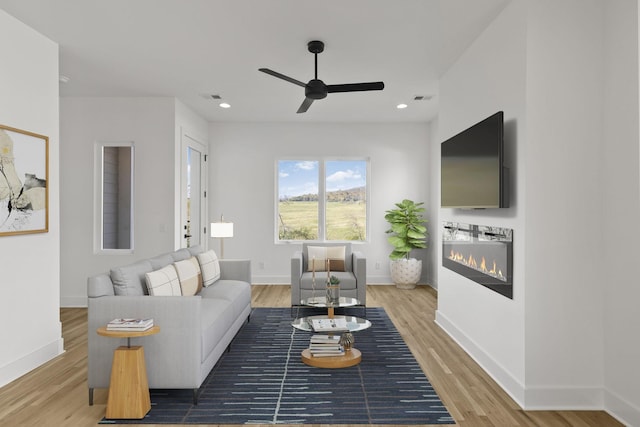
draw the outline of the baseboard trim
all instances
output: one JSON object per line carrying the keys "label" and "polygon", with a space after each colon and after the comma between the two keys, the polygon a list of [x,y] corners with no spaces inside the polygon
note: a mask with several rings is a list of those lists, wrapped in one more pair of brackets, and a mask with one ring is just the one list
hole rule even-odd
{"label": "baseboard trim", "polygon": [[525,391],[524,386],[507,371],[492,359],[492,357],[488,354],[462,331],[441,312],[437,309],[435,321],[438,326],[442,329],[473,359],[478,363],[481,367],[497,384],[522,408],[524,408],[525,396]]}
{"label": "baseboard trim", "polygon": [[56,357],[64,353],[64,341],[62,337],[21,358],[11,362],[4,366],[0,367],[0,387],[4,386],[33,370]]}
{"label": "baseboard trim", "polygon": [[525,392],[526,394],[524,410],[555,410],[559,411],[566,410],[604,410],[604,402],[603,389],[599,387],[527,387]]}
{"label": "baseboard trim", "polygon": [[605,390],[604,395],[604,402],[605,410],[613,417],[625,425],[632,426],[640,426],[640,408],[630,403],[612,391]]}
{"label": "baseboard trim", "polygon": [[63,308],[84,308],[88,307],[87,297],[66,297],[62,296],[60,300],[60,306]]}
{"label": "baseboard trim", "polygon": [[436,324],[440,327],[477,362],[488,375],[524,410],[604,410],[625,423],[632,421],[629,425],[640,425],[640,411],[623,400],[616,397],[613,393],[607,392],[601,387],[525,387],[462,331],[444,315],[440,311],[436,311]]}

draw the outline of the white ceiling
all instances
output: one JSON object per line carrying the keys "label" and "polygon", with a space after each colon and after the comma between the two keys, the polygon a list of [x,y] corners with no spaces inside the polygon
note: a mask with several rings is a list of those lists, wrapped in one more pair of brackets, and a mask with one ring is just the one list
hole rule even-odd
{"label": "white ceiling", "polygon": [[[135,0],[0,0],[0,8],[60,44],[60,73],[71,79],[60,87],[61,96],[169,96],[177,98],[210,121],[365,122],[426,122],[438,113],[438,79],[510,0]],[[266,67],[304,82],[313,78],[315,60],[305,44],[311,40],[325,41],[325,51],[318,56],[318,77],[328,84],[385,81],[384,91],[328,94],[328,98],[314,102],[306,114],[295,114],[304,97],[303,88],[260,72],[257,68]],[[203,99],[203,94],[218,94],[233,107],[222,110],[215,101]],[[430,101],[413,101],[415,95],[434,96]],[[409,107],[401,111],[395,108],[398,103],[407,103]]]}

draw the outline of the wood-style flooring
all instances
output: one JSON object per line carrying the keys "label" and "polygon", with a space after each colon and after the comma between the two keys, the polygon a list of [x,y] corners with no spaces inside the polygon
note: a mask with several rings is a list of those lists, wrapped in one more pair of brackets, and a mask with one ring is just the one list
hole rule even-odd
{"label": "wood-style flooring", "polygon": [[[604,427],[623,425],[603,411],[524,411],[450,338],[434,322],[438,293],[430,287],[420,286],[413,290],[399,290],[392,286],[374,285],[367,288],[367,305],[384,307],[458,425],[465,427],[485,426]],[[105,413],[106,390],[96,390],[94,406],[88,406],[86,379],[87,371],[87,310],[80,308],[62,308],[61,313],[65,353],[0,389],[0,426],[95,426]],[[252,289],[253,307],[288,307],[290,303],[290,286],[276,285],[254,285]]]}

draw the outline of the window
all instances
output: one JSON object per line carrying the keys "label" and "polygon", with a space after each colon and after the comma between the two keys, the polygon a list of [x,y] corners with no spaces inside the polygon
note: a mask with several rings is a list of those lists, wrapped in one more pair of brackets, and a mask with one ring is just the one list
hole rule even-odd
{"label": "window", "polygon": [[365,241],[367,237],[367,192],[368,160],[278,160],[277,165],[277,184],[278,188],[277,219],[278,241],[316,240],[321,241]]}
{"label": "window", "polygon": [[133,246],[133,143],[119,143],[97,142],[95,153],[96,177],[95,181],[96,204],[94,248],[96,252],[132,252]]}

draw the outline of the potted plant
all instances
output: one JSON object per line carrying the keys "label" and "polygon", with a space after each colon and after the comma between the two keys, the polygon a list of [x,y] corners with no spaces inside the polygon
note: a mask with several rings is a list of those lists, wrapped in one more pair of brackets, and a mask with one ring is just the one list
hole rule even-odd
{"label": "potted plant", "polygon": [[393,234],[387,239],[394,249],[389,256],[391,260],[390,268],[391,272],[391,278],[398,288],[407,289],[413,289],[420,279],[422,270],[422,261],[410,257],[411,251],[417,249],[426,248],[427,229],[425,225],[426,221],[422,216],[425,210],[422,206],[424,202],[416,203],[411,200],[405,199],[401,202],[395,204],[397,208],[386,211],[385,218],[392,227],[385,233]]}

